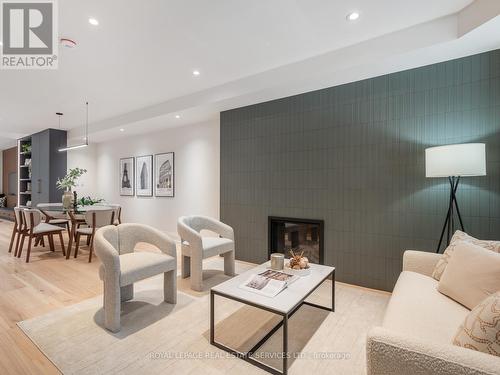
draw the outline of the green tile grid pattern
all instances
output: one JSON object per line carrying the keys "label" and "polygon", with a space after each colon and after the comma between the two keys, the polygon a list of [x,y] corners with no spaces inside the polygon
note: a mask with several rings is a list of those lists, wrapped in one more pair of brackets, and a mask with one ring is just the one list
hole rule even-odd
{"label": "green tile grid pattern", "polygon": [[424,152],[426,147],[451,143],[486,142],[488,176],[463,178],[457,195],[467,232],[480,238],[500,240],[500,49],[490,52],[320,90],[228,111],[221,112],[221,218],[235,229],[238,259],[260,263],[267,259],[267,216],[278,216],[323,219],[325,223],[325,263],[336,266],[338,281],[391,291],[400,271],[404,249],[435,250],[447,207],[448,185],[446,179],[425,179]]}

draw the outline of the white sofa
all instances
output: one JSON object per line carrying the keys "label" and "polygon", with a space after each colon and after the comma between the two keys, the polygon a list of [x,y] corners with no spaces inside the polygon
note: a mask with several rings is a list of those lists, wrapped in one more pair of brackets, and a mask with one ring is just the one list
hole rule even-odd
{"label": "white sofa", "polygon": [[459,326],[464,320],[469,311],[468,309],[437,291],[437,281],[430,276],[441,254],[413,251],[405,251],[403,262],[403,270],[398,279],[386,311],[382,326],[373,328],[367,335],[367,375],[414,374],[448,374],[452,375],[465,374],[500,374],[500,357],[453,345],[452,342]]}

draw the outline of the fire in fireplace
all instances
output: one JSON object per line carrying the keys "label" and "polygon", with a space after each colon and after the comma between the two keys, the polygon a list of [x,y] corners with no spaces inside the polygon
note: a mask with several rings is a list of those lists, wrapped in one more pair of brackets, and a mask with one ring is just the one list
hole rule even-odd
{"label": "fire in fireplace", "polygon": [[268,229],[269,243],[268,241],[269,254],[277,252],[285,254],[285,257],[290,257],[290,250],[304,251],[304,255],[308,258],[311,263],[324,264],[324,220],[301,219],[276,217],[268,217]]}

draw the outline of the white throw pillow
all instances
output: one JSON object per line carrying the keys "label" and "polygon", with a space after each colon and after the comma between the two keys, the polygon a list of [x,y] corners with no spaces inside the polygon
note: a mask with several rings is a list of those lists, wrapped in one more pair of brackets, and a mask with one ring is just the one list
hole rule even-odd
{"label": "white throw pillow", "polygon": [[467,242],[457,242],[453,253],[450,257],[446,268],[442,276],[438,285],[438,291],[470,309],[472,309],[487,297],[492,294],[500,290],[500,254],[487,250],[483,248]]}
{"label": "white throw pillow", "polygon": [[452,237],[449,245],[445,250],[441,259],[437,263],[433,272],[432,277],[439,281],[449,261],[449,259],[453,252],[457,243],[463,241],[471,243],[484,248],[495,252],[500,254],[500,241],[480,240],[473,237],[461,231],[457,230]]}
{"label": "white throw pillow", "polygon": [[453,342],[454,345],[494,355],[500,357],[500,292],[497,292],[484,300],[469,313],[462,324],[459,328]]}

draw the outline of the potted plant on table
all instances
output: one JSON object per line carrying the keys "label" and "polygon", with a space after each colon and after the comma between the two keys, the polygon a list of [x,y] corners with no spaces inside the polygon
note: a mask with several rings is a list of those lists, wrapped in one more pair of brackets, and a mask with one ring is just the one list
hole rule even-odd
{"label": "potted plant on table", "polygon": [[103,202],[104,200],[101,198],[93,198],[89,196],[85,197],[83,197],[78,200],[78,205],[81,206],[92,206]]}
{"label": "potted plant on table", "polygon": [[72,206],[73,195],[71,191],[77,185],[77,181],[81,176],[87,172],[87,169],[78,168],[73,168],[69,170],[66,176],[61,179],[58,179],[56,184],[57,188],[64,191],[62,198],[63,207],[68,209]]}

